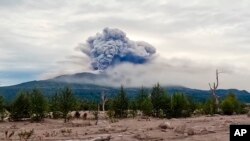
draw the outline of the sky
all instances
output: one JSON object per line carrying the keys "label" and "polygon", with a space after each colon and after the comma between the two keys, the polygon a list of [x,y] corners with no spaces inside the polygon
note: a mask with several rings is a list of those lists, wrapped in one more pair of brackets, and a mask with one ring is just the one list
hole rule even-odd
{"label": "sky", "polygon": [[175,0],[123,0],[107,0],[103,1],[97,0],[42,0],[38,1],[30,0],[0,0],[0,86],[7,86],[33,80],[41,80],[51,78],[63,74],[71,74],[79,72],[92,72],[90,65],[90,59],[83,53],[79,50],[79,46],[85,43],[89,36],[93,36],[107,27],[119,29],[126,33],[127,37],[132,40],[139,41],[144,41],[150,44],[156,48],[156,53],[151,62],[145,65],[122,64],[108,71],[111,74],[123,74],[126,79],[125,85],[151,85],[154,83],[159,82],[165,85],[180,85],[193,88],[202,89],[209,89],[208,82],[215,82],[215,70],[218,69],[223,72],[219,75],[220,83],[219,88],[231,88],[244,89],[250,91],[250,45],[250,10],[250,1],[246,0],[191,0],[187,1]]}

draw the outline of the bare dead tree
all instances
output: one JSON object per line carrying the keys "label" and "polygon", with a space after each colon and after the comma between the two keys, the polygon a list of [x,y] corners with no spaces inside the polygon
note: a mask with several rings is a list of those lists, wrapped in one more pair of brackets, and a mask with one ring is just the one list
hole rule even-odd
{"label": "bare dead tree", "polygon": [[103,91],[101,96],[102,102],[102,110],[105,111],[105,104],[108,100],[107,96]]}
{"label": "bare dead tree", "polygon": [[219,85],[219,74],[223,72],[219,72],[217,68],[216,70],[216,82],[212,83],[214,84],[212,85],[209,83],[210,90],[213,98],[215,101],[216,110],[218,111],[219,103],[219,97],[220,96],[216,95],[216,91]]}
{"label": "bare dead tree", "polygon": [[96,121],[95,125],[97,125],[99,121],[99,106],[101,105],[97,104],[97,111],[94,112],[94,114]]}

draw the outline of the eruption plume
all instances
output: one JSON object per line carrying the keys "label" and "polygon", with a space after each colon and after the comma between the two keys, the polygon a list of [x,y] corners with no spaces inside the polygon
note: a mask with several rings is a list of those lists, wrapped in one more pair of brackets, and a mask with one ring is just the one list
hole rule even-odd
{"label": "eruption plume", "polygon": [[152,56],[156,51],[156,50],[153,46],[146,42],[140,41],[133,41],[128,38],[124,32],[118,29],[105,28],[102,33],[98,33],[94,36],[92,37],[88,37],[86,45],[83,49],[82,47],[82,52],[86,54],[87,56],[91,58],[91,65],[94,70],[104,70],[124,62],[128,62],[134,64],[143,64],[148,62],[152,57]]}

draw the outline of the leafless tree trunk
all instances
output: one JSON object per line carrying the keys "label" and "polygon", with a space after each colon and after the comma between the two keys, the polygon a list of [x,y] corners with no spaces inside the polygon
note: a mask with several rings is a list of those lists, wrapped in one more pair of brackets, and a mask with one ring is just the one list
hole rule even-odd
{"label": "leafless tree trunk", "polygon": [[105,104],[107,101],[108,100],[106,94],[103,92],[101,96],[102,102],[102,111],[105,111]]}
{"label": "leafless tree trunk", "polygon": [[98,112],[94,114],[96,114],[95,117],[96,115],[95,119],[96,117],[96,121],[95,125],[97,125],[99,121],[99,104],[97,104],[97,111],[95,112]]}
{"label": "leafless tree trunk", "polygon": [[212,83],[214,84],[212,85],[209,83],[210,90],[213,98],[214,98],[216,107],[217,112],[218,111],[219,105],[219,99],[217,98],[220,98],[216,95],[216,91],[219,85],[219,73],[222,73],[217,70],[216,71],[216,82]]}

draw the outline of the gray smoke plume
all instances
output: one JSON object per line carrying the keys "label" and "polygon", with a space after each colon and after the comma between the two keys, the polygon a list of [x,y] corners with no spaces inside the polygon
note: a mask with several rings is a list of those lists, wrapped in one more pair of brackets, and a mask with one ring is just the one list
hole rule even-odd
{"label": "gray smoke plume", "polygon": [[93,69],[96,70],[104,70],[112,66],[114,66],[123,62],[128,62],[134,64],[143,64],[149,61],[152,57],[152,56],[156,51],[156,50],[153,46],[148,43],[141,41],[133,41],[128,38],[124,32],[118,29],[112,28],[105,28],[102,33],[98,33],[94,36],[87,39],[86,47],[81,49],[83,53],[84,53],[91,58],[91,64]]}

